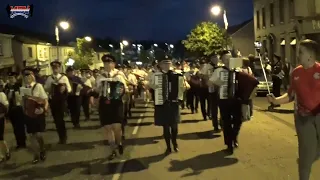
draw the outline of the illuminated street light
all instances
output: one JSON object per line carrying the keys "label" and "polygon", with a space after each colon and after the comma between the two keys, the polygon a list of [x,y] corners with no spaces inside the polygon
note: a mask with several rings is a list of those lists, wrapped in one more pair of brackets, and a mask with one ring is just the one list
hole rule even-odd
{"label": "illuminated street light", "polygon": [[111,44],[109,44],[109,47],[113,48],[113,45]]}
{"label": "illuminated street light", "polygon": [[174,48],[174,45],[172,44],[170,44],[170,48]]}
{"label": "illuminated street light", "polygon": [[136,44],[132,44],[133,47],[136,47]]}
{"label": "illuminated street light", "polygon": [[123,39],[122,43],[125,47],[126,46],[130,43],[128,41],[124,40]]}
{"label": "illuminated street light", "polygon": [[69,28],[70,26],[68,22],[66,21],[61,21],[59,24],[61,28],[65,30]]}
{"label": "illuminated street light", "polygon": [[154,47],[158,47],[158,44],[154,44]]}
{"label": "illuminated street light", "polygon": [[211,13],[216,16],[220,15],[221,11],[221,7],[217,5],[213,6],[211,9]]}
{"label": "illuminated street light", "polygon": [[84,38],[87,42],[91,42],[92,40],[92,38],[88,36],[84,37]]}

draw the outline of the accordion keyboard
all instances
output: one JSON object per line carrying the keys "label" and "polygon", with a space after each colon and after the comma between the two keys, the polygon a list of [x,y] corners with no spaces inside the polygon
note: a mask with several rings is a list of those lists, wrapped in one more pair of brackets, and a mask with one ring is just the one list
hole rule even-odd
{"label": "accordion keyboard", "polygon": [[225,70],[224,70],[220,72],[220,81],[224,82],[223,83],[220,87],[219,94],[219,98],[222,99],[227,99],[228,97],[228,80],[229,72]]}
{"label": "accordion keyboard", "polygon": [[163,96],[163,78],[162,73],[158,73],[160,74],[155,74],[155,82],[154,82],[157,87],[154,91],[155,91],[155,105],[163,105],[164,101]]}

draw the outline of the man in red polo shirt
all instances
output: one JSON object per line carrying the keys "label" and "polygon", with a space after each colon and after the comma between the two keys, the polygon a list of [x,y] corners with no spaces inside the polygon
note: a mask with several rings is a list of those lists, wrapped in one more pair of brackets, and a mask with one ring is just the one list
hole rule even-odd
{"label": "man in red polo shirt", "polygon": [[280,97],[276,98],[272,95],[268,95],[269,102],[276,105],[288,103],[294,100],[295,102],[295,125],[298,137],[299,155],[299,174],[300,180],[309,180],[311,170],[313,162],[318,159],[320,151],[320,64],[316,60],[316,54],[318,50],[318,44],[314,41],[306,39],[300,42],[299,55],[299,60],[301,65],[294,69],[291,75],[291,82],[290,87],[287,93]]}

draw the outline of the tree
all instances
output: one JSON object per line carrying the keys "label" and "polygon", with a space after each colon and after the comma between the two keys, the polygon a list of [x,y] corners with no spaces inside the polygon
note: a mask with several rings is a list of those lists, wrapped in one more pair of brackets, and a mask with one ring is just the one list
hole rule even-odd
{"label": "tree", "polygon": [[217,53],[225,48],[229,45],[230,45],[231,40],[224,29],[221,29],[217,24],[210,22],[203,22],[199,24],[192,30],[191,31],[189,35],[187,35],[187,39],[182,41],[182,43],[188,51],[195,52],[196,54],[209,56],[213,54]]}
{"label": "tree", "polygon": [[77,46],[75,50],[75,53],[71,55],[72,59],[76,60],[75,61],[74,66],[76,69],[89,68],[90,65],[93,65],[94,51],[92,47],[91,46],[90,42],[88,42],[83,38],[77,38]]}

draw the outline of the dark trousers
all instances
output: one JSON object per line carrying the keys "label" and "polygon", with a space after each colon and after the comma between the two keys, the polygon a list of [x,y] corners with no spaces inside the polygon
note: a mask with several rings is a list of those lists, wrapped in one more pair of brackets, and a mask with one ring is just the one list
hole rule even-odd
{"label": "dark trousers", "polygon": [[237,141],[237,138],[242,124],[241,115],[242,117],[241,108],[241,102],[238,100],[233,99],[230,99],[226,100],[219,100],[220,115],[222,120],[224,139],[224,141],[227,146],[232,147],[233,143]]}
{"label": "dark trousers", "polygon": [[178,131],[178,124],[174,124],[170,125],[164,125],[163,128],[163,136],[165,140],[168,150],[169,149],[171,148],[171,142],[174,147],[178,147],[177,141]]}
{"label": "dark trousers", "polygon": [[273,89],[272,91],[275,97],[280,97],[281,95],[281,87],[282,81],[279,77],[275,76],[272,77],[273,85]]}
{"label": "dark trousers", "polygon": [[250,116],[253,116],[253,100],[251,98],[249,101],[250,112]]}
{"label": "dark trousers", "polygon": [[206,120],[208,116],[212,116],[210,114],[210,108],[211,110],[210,106],[209,95],[208,89],[202,89],[199,91],[200,105],[202,114],[204,119]]}
{"label": "dark trousers", "polygon": [[192,113],[195,113],[193,112],[198,110],[199,102],[199,97],[197,93],[197,90],[192,88],[188,90],[187,91],[187,106],[190,107]]}
{"label": "dark trousers", "polygon": [[211,111],[210,113],[212,121],[212,124],[215,130],[219,129],[218,122],[218,93],[216,92],[212,92],[214,93],[209,93],[210,105]]}
{"label": "dark trousers", "polygon": [[90,118],[90,112],[89,108],[90,100],[90,96],[86,95],[84,96],[82,96],[82,106],[83,110],[86,120],[89,120]]}
{"label": "dark trousers", "polygon": [[49,104],[50,104],[51,111],[54,121],[57,131],[60,141],[64,141],[67,139],[67,135],[65,123],[64,118],[64,112],[66,103],[65,100],[51,100],[53,99],[49,100]]}
{"label": "dark trousers", "polygon": [[68,108],[70,112],[71,120],[74,126],[78,126],[79,124],[80,117],[81,101],[81,97],[79,96],[70,96],[72,95],[68,96]]}
{"label": "dark trousers", "polygon": [[17,106],[11,108],[8,113],[9,119],[10,119],[12,124],[15,137],[17,145],[18,146],[26,146],[26,128],[24,119],[24,115],[23,110],[21,106]]}

